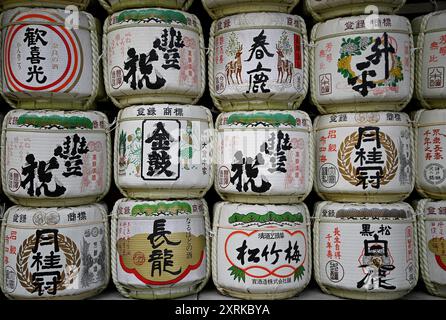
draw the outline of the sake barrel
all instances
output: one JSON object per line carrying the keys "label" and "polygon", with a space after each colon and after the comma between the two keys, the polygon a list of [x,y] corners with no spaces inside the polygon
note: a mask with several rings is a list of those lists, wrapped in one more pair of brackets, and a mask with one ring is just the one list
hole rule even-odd
{"label": "sake barrel", "polygon": [[104,79],[106,91],[116,106],[121,107],[140,104],[167,103],[195,104],[203,94],[205,86],[205,58],[203,34],[199,19],[194,15],[175,10],[154,8],[142,8],[122,11],[115,13],[107,18],[104,25],[104,39],[103,44],[104,60]]}
{"label": "sake barrel", "polygon": [[390,204],[368,203],[361,204],[353,203],[320,202],[315,205],[315,219],[313,231],[315,278],[323,292],[345,298],[367,300],[390,299],[398,299],[411,291],[416,285],[418,278],[417,233],[413,209],[409,204],[400,202]]}
{"label": "sake barrel", "polygon": [[384,13],[393,13],[397,11],[405,4],[406,0],[305,0],[305,8],[312,16],[316,21],[323,21],[325,20],[343,16],[351,16],[363,14],[372,14],[371,19],[375,18]]}
{"label": "sake barrel", "polygon": [[3,190],[10,200],[17,204],[28,206],[66,206],[86,204],[99,201],[109,191],[111,176],[111,152],[108,120],[104,114],[94,111],[37,111],[13,110],[6,115],[3,124],[2,136],[1,173]]}
{"label": "sake barrel", "polygon": [[301,17],[282,13],[247,13],[230,16],[213,22],[211,27],[209,45],[210,50],[208,66],[209,90],[215,105],[222,111],[256,110],[265,109],[295,109],[299,107],[308,92],[308,53],[306,45],[307,39],[305,22]]}
{"label": "sake barrel", "polygon": [[416,47],[420,49],[417,51],[416,62],[415,92],[417,98],[425,108],[446,108],[446,95],[444,88],[444,82],[446,62],[446,40],[444,35],[446,32],[446,11],[438,11],[415,19],[412,24],[413,30],[417,37]]}
{"label": "sake barrel", "polygon": [[99,2],[111,15],[111,13],[125,9],[130,9],[146,7],[161,7],[166,8],[187,10],[194,0],[99,0]]}
{"label": "sake barrel", "polygon": [[79,10],[84,10],[88,7],[90,0],[41,0],[37,1],[27,0],[18,0],[20,1],[12,0],[0,0],[0,9],[2,10],[17,7],[40,7],[57,8],[61,8],[71,10],[76,8],[71,8],[67,6],[75,6]]}
{"label": "sake barrel", "polygon": [[1,83],[1,93],[4,99],[13,107],[28,109],[40,109],[77,110],[90,109],[101,90],[99,70],[98,25],[93,16],[85,11],[71,13],[62,9],[25,8],[21,7],[3,12],[0,17],[2,32],[3,49],[1,53],[2,62],[1,67],[3,75]]}
{"label": "sake barrel", "polygon": [[311,50],[311,99],[321,113],[327,113],[373,111],[400,111],[406,106],[412,97],[414,82],[414,61],[412,54],[413,43],[410,23],[406,18],[392,15],[380,15],[375,18],[363,15],[359,16],[334,19],[315,25],[312,30],[311,37],[314,46]]}
{"label": "sake barrel", "polygon": [[188,105],[166,105],[133,106],[121,110],[118,116],[118,125],[116,130],[115,143],[114,171],[116,184],[124,195],[133,198],[153,198],[157,199],[202,197],[211,186],[213,181],[213,122],[211,112],[204,107]]}
{"label": "sake barrel", "polygon": [[214,20],[235,14],[246,12],[280,12],[287,13],[291,12],[294,7],[299,3],[299,0],[245,0],[241,1],[231,0],[202,0],[202,4],[205,9],[208,13]]}
{"label": "sake barrel", "polygon": [[256,111],[248,112],[240,111],[220,114],[216,122],[217,139],[216,148],[216,176],[214,184],[215,189],[223,199],[234,202],[257,203],[294,203],[303,201],[312,189],[314,157],[313,151],[312,126],[310,118],[304,111]]}
{"label": "sake barrel", "polygon": [[445,159],[446,155],[444,151],[446,148],[446,110],[437,109],[435,110],[419,110],[415,115],[414,121],[415,125],[416,169],[416,174],[415,179],[417,191],[425,197],[430,197],[436,199],[446,199],[446,166]]}
{"label": "sake barrel", "polygon": [[185,296],[199,292],[205,285],[210,275],[210,242],[209,235],[210,225],[207,205],[204,200],[195,199],[191,200],[151,201],[120,199],[114,206],[111,227],[111,239],[112,256],[111,263],[113,280],[117,288],[122,295],[129,298],[150,299],[168,299]]}
{"label": "sake barrel", "polygon": [[33,208],[18,206],[11,207],[5,214],[5,220],[1,229],[1,239],[0,284],[3,292],[9,299],[84,299],[98,294],[107,287],[110,272],[109,251],[109,234],[106,205],[101,204],[93,204],[84,206],[68,207]]}
{"label": "sake barrel", "polygon": [[315,130],[316,168],[315,191],[325,200],[345,202],[395,202],[405,199],[413,191],[415,170],[413,133],[409,117],[406,113],[390,112],[373,112],[371,113],[343,113],[319,116],[315,121],[314,126]]}
{"label": "sake barrel", "polygon": [[279,205],[254,205],[238,203],[218,202],[214,208],[212,255],[212,275],[215,286],[223,294],[244,299],[283,299],[292,297],[304,290],[311,278],[312,265],[310,224],[308,210],[305,204]]}
{"label": "sake barrel", "polygon": [[423,280],[429,293],[436,296],[446,297],[446,242],[445,238],[446,232],[446,201],[437,201],[429,199],[424,199],[416,202],[417,224],[419,235],[420,267]]}

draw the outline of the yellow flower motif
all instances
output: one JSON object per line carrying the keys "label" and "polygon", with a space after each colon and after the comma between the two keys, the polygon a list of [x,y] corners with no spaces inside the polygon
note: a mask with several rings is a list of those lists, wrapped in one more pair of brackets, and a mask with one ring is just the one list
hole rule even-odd
{"label": "yellow flower motif", "polygon": [[401,68],[397,67],[395,67],[390,70],[390,75],[394,77],[395,79],[399,79],[403,77]]}
{"label": "yellow flower motif", "polygon": [[352,57],[351,56],[347,56],[339,60],[337,65],[338,67],[338,69],[344,69],[349,70],[351,67],[351,61]]}

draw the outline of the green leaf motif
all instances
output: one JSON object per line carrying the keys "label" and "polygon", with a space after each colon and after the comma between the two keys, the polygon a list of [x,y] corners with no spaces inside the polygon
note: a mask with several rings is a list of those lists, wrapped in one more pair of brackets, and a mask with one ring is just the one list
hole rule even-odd
{"label": "green leaf motif", "polygon": [[305,271],[305,270],[304,266],[301,266],[297,268],[294,273],[294,277],[293,281],[296,281],[296,279],[301,280],[303,278]]}
{"label": "green leaf motif", "polygon": [[228,271],[231,271],[231,273],[230,275],[234,277],[234,280],[238,280],[239,283],[241,279],[244,283],[245,281],[245,272],[234,265],[229,268]]}

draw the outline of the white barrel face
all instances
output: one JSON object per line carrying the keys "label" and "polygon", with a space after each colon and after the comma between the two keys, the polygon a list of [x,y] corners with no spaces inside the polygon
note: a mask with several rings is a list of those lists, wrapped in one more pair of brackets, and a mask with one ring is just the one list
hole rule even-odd
{"label": "white barrel face", "polygon": [[228,111],[240,109],[248,110],[265,109],[292,109],[299,106],[300,102],[293,106],[297,101],[301,101],[307,93],[308,73],[307,48],[303,45],[307,41],[305,22],[299,16],[277,13],[250,13],[230,16],[214,22],[212,26],[211,34],[213,45],[209,59],[209,65],[213,64],[209,74],[211,90],[211,95],[217,102],[217,106],[223,110]]}
{"label": "white barrel face", "polygon": [[344,296],[352,297],[356,294],[366,294],[371,298],[375,294],[382,294],[380,298],[385,298],[385,294],[394,295],[403,295],[409,291],[416,285],[418,277],[417,246],[414,227],[413,210],[407,203],[381,204],[364,204],[323,202],[317,206],[316,217],[321,219],[318,226],[314,228],[315,258],[320,261],[314,263],[319,267],[316,277],[320,285],[326,287],[329,291],[333,288],[344,292]]}
{"label": "white barrel face", "polygon": [[118,186],[126,192],[150,197],[150,189],[160,189],[160,193],[164,192],[164,198],[177,197],[177,192],[201,194],[211,186],[213,175],[212,169],[213,145],[212,141],[213,129],[212,116],[209,110],[201,106],[183,105],[152,105],[148,106],[138,106],[126,108],[120,113],[115,141],[115,151],[116,181]]}
{"label": "white barrel face", "polygon": [[260,112],[240,112],[222,113],[217,120],[216,167],[215,189],[224,197],[235,197],[244,201],[254,202],[267,200],[274,202],[298,202],[293,200],[305,198],[312,188],[313,152],[311,137],[312,126],[310,118],[306,113],[299,111],[268,111]]}
{"label": "white barrel face", "polygon": [[413,137],[409,116],[403,113],[383,112],[375,113],[350,113],[319,116],[315,121],[315,148],[317,152],[316,159],[316,189],[323,198],[340,201],[379,202],[391,202],[401,200],[410,194],[414,186],[414,177],[413,158],[414,154]]}
{"label": "white barrel face", "polygon": [[109,239],[106,207],[100,204],[66,208],[30,208],[15,206],[9,209],[5,216],[5,224],[2,228],[1,239],[3,253],[2,260],[3,283],[1,283],[2,291],[11,298],[18,299],[55,299],[65,297],[76,298],[80,299],[97,294],[107,286],[110,271],[109,262]]}
{"label": "white barrel face", "polygon": [[42,100],[42,108],[60,108],[62,103],[73,104],[74,109],[86,103],[98,87],[98,78],[96,84],[93,83],[93,73],[98,77],[98,69],[93,65],[94,56],[92,46],[98,46],[96,30],[94,19],[91,15],[85,12],[77,12],[78,24],[77,29],[73,24],[74,19],[61,9],[17,8],[6,11],[2,14],[1,23],[3,27],[2,38],[4,45],[2,52],[3,88],[3,94],[16,105],[26,107]]}
{"label": "white barrel face", "polygon": [[427,195],[436,199],[446,199],[446,166],[445,161],[446,137],[446,110],[423,110],[418,112],[415,125],[417,161],[416,180],[417,189],[422,193]]}
{"label": "white barrel face", "polygon": [[2,183],[5,193],[12,201],[25,204],[39,206],[54,203],[90,203],[104,196],[108,191],[110,183],[110,166],[111,154],[108,130],[109,126],[107,118],[100,112],[27,111],[23,110],[13,110],[6,115],[4,123],[3,138],[4,148],[2,152]]}
{"label": "white barrel face", "polygon": [[446,288],[446,242],[445,240],[446,230],[445,226],[446,222],[446,201],[435,201],[427,199],[419,202],[417,206],[417,212],[420,216],[418,218],[418,227],[420,231],[423,227],[425,231],[424,233],[420,232],[419,240],[420,252],[424,252],[424,254],[420,254],[420,265],[424,265],[428,267],[422,271],[423,278],[426,283],[432,284],[437,287],[442,287],[444,292]]}
{"label": "white barrel face", "polygon": [[207,206],[203,200],[153,201],[142,201],[122,199],[117,202],[113,213],[116,218],[116,238],[111,240],[116,252],[112,258],[116,263],[116,274],[115,283],[130,291],[134,288],[141,292],[148,291],[152,292],[156,295],[174,294],[186,288],[190,293],[194,293],[191,287],[201,283],[209,276],[206,271],[209,264],[209,240],[207,236],[209,225]]}
{"label": "white barrel face", "polygon": [[109,79],[105,81],[108,94],[119,101],[121,107],[133,104],[173,102],[191,103],[197,100],[202,95],[204,87],[204,45],[200,22],[196,16],[184,12],[167,9],[154,9],[137,9],[118,12],[109,17],[105,24],[105,31],[107,42],[103,44],[106,57],[104,75]]}
{"label": "white barrel face", "polygon": [[247,12],[278,12],[289,13],[299,2],[299,0],[245,0],[241,1],[231,0],[202,0],[203,5],[213,19],[221,18],[238,13]]}
{"label": "white barrel face", "polygon": [[311,255],[308,212],[305,204],[291,205],[252,205],[236,203],[221,202],[216,204],[214,209],[215,215],[214,228],[215,238],[212,249],[216,258],[214,262],[213,275],[214,283],[224,291],[232,295],[243,294],[252,299],[259,295],[265,294],[279,297],[287,293],[292,296],[305,288],[311,277]]}
{"label": "white barrel face", "polygon": [[421,55],[421,60],[417,60],[417,76],[421,86],[417,87],[417,92],[418,98],[424,100],[425,106],[432,108],[445,108],[446,94],[444,89],[446,60],[446,44],[444,36],[446,29],[446,25],[445,20],[446,16],[446,12],[440,12],[425,17],[421,19],[421,23],[425,23],[425,28],[418,31],[423,34],[423,40],[418,45],[422,48]]}
{"label": "white barrel face", "polygon": [[413,88],[413,60],[410,53],[413,47],[410,23],[404,17],[385,15],[381,15],[375,21],[366,16],[349,17],[330,20],[315,26],[312,33],[312,39],[315,43],[312,53],[314,57],[312,64],[312,84],[315,90],[311,93],[314,101],[319,105],[321,110],[330,113],[337,108],[343,111],[363,111],[386,110],[400,111],[411,99]]}

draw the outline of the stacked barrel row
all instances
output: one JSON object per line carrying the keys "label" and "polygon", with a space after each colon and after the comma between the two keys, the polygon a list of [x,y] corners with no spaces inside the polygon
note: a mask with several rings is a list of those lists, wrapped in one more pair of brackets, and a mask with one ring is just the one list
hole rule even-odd
{"label": "stacked barrel row", "polygon": [[100,26],[93,16],[84,11],[64,11],[63,7],[70,4],[84,10],[89,1],[21,1],[19,8],[16,1],[2,1],[1,29],[2,48],[1,55],[1,94],[5,101],[14,109],[6,114],[3,123],[1,150],[1,170],[2,188],[5,194],[15,205],[6,212],[1,229],[1,240],[0,281],[2,290],[8,298],[19,299],[78,299],[90,297],[99,293],[107,286],[109,279],[109,242],[108,211],[106,205],[100,202],[110,189],[111,155],[108,118],[102,113],[88,110],[94,109],[96,100],[103,96],[102,78],[98,64],[100,54],[98,30]]}
{"label": "stacked barrel row", "polygon": [[[104,78],[106,91],[114,104],[121,109],[118,115],[115,136],[114,159],[114,177],[116,185],[125,198],[116,201],[112,214],[112,253],[111,264],[113,281],[119,292],[126,297],[145,299],[173,298],[197,293],[203,288],[210,276],[210,222],[207,204],[203,198],[212,185],[214,173],[212,169],[213,145],[213,121],[211,112],[205,107],[195,105],[203,94],[205,87],[205,53],[203,33],[199,19],[194,15],[176,9],[187,9],[192,1],[111,1],[100,1],[110,14],[104,24],[103,51]],[[152,8],[161,5],[166,8]]]}
{"label": "stacked barrel row", "polygon": [[[426,27],[431,15],[423,20],[418,43],[414,45],[411,24],[406,18],[381,13],[392,13],[403,1],[378,2],[379,11],[367,16],[349,16],[328,20],[314,26],[311,37],[313,45],[311,56],[311,99],[323,115],[315,119],[316,169],[315,190],[326,201],[316,204],[314,229],[315,279],[324,292],[343,297],[361,299],[392,299],[401,297],[411,291],[417,283],[419,264],[429,292],[439,295],[444,290],[445,276],[441,258],[442,220],[441,203],[424,200],[417,205],[417,214],[408,203],[400,202],[411,194],[415,183],[420,194],[441,194],[441,168],[442,148],[441,139],[432,137],[434,130],[439,136],[444,122],[442,112],[420,111],[411,119],[408,114],[401,112],[410,101],[415,87],[419,101],[436,100],[437,106],[441,104],[441,90],[433,90],[434,81],[429,84],[428,68],[439,52],[428,55],[426,47],[421,41],[421,31],[434,30],[440,34],[444,32],[437,23],[437,29]],[[351,8],[343,7],[332,8],[328,2],[307,1],[307,6],[316,19],[322,20],[339,15],[359,14],[368,1],[353,4],[350,0]],[[414,51],[421,53],[416,60]],[[415,81],[415,61],[417,73]]]}
{"label": "stacked barrel row", "polygon": [[282,299],[294,296],[305,288],[311,279],[312,265],[310,223],[308,207],[302,202],[312,190],[314,157],[311,119],[307,113],[297,110],[307,94],[309,62],[306,24],[301,17],[289,14],[298,1],[227,1],[202,1],[214,20],[210,31],[208,73],[210,94],[216,107],[222,112],[216,120],[216,159],[215,190],[226,201],[216,203],[214,207],[212,253],[212,275],[214,284],[221,293],[244,299]]}

